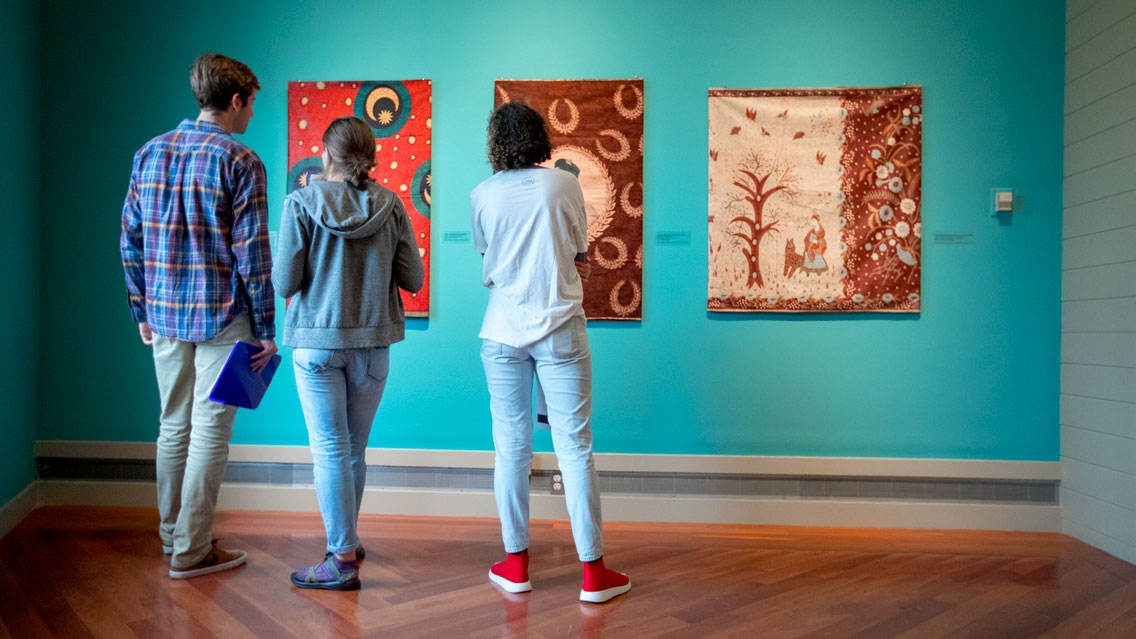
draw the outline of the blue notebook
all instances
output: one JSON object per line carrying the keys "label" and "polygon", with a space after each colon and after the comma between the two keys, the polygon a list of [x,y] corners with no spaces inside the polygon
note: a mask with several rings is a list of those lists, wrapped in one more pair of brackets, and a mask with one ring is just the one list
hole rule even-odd
{"label": "blue notebook", "polygon": [[245,408],[255,409],[261,401],[282,359],[279,354],[273,356],[265,367],[258,373],[252,371],[250,367],[251,357],[262,349],[254,345],[238,341],[234,345],[208,396],[212,401]]}

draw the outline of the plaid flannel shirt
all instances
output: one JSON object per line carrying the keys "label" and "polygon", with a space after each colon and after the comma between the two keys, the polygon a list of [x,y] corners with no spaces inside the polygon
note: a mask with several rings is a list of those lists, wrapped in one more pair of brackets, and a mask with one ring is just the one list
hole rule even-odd
{"label": "plaid flannel shirt", "polygon": [[212,338],[242,313],[248,312],[256,339],[275,339],[274,292],[270,279],[272,266],[269,242],[265,168],[256,154],[221,127],[208,121],[185,120],[174,130],[150,141],[135,154],[130,183],[123,210],[120,246],[132,316],[136,322],[147,322],[153,331],[168,338],[197,342]]}

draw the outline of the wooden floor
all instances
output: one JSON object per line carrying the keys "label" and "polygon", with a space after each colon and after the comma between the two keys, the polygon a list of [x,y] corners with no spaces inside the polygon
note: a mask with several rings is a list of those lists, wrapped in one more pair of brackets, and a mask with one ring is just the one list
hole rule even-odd
{"label": "wooden floor", "polygon": [[632,577],[632,592],[601,606],[577,602],[581,573],[565,523],[539,522],[533,525],[531,594],[509,595],[488,583],[486,569],[502,556],[497,520],[363,516],[360,535],[369,555],[361,570],[363,590],[350,593],[297,590],[289,585],[289,572],[322,557],[324,542],[319,515],[251,512],[220,513],[214,530],[225,546],[247,550],[249,564],[235,570],[184,581],[172,580],[156,534],[157,512],[147,509],[66,507],[37,509],[0,543],[0,637],[193,637],[400,637],[604,637],[919,638],[1136,638],[1136,568],[1060,534],[1036,534],[613,523],[606,524],[607,562]]}

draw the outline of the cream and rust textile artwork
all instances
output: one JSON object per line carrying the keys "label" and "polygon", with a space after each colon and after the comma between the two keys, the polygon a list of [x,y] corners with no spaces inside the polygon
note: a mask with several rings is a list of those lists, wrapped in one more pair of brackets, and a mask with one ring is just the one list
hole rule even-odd
{"label": "cream and rust textile artwork", "polygon": [[709,90],[709,253],[708,310],[728,312],[921,312],[921,135],[923,116],[920,86],[864,89]]}
{"label": "cream and rust textile artwork", "polygon": [[577,176],[584,194],[588,221],[588,260],[592,265],[592,274],[585,288],[584,308],[588,319],[637,320],[642,319],[644,83],[641,79],[623,80],[497,80],[495,87],[495,106],[510,102],[526,103],[546,118],[553,147],[552,158],[546,165],[569,171]]}

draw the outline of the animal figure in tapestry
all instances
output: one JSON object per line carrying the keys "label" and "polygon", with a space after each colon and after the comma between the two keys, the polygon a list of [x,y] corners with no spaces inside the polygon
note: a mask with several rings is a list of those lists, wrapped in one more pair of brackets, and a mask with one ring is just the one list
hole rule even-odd
{"label": "animal figure in tapestry", "polygon": [[783,276],[786,279],[792,278],[795,273],[804,264],[804,258],[802,254],[796,253],[793,239],[787,239],[785,248]]}

